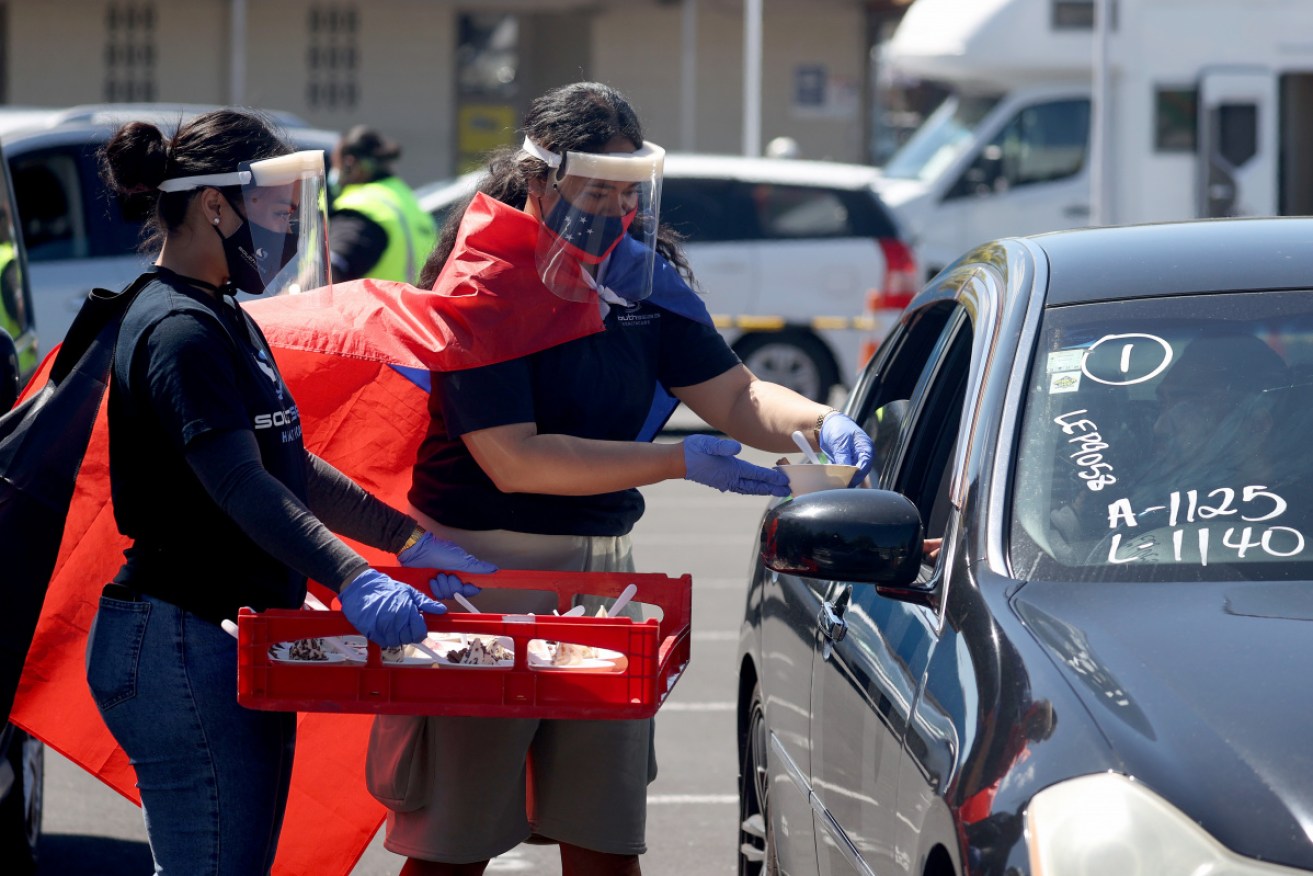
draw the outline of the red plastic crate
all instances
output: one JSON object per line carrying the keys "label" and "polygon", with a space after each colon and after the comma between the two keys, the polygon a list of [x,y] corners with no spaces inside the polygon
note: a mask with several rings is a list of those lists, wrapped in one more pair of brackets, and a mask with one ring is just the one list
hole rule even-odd
{"label": "red plastic crate", "polygon": [[[293,663],[274,661],[268,648],[278,642],[358,633],[339,611],[273,610],[257,613],[243,608],[238,617],[238,701],[248,708],[293,711],[597,719],[628,719],[652,717],[664,701],[690,661],[691,577],[644,573],[581,573],[505,570],[487,575],[461,574],[461,578],[482,587],[557,592],[559,612],[569,610],[574,595],[618,596],[630,582],[638,586],[633,601],[660,607],[662,618],[637,622],[629,618],[563,617],[548,615],[478,614],[461,611],[453,602],[446,615],[424,615],[430,631],[506,636],[514,641],[515,664],[509,667],[409,666],[382,662],[378,646],[370,641],[366,663]],[[538,668],[527,665],[528,643],[534,639],[571,642],[618,651],[627,656],[627,664],[619,671]],[[379,571],[421,587],[433,576],[430,570],[395,567]]]}

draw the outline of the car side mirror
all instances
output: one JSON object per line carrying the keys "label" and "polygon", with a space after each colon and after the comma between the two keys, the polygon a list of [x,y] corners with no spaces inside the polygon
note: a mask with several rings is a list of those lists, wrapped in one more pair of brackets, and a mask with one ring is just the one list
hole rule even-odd
{"label": "car side mirror", "polygon": [[909,499],[895,492],[869,489],[826,490],[797,497],[771,508],[762,525],[760,551],[763,564],[772,571],[815,578],[900,587],[913,585],[921,568],[923,531],[917,508]]}
{"label": "car side mirror", "polygon": [[20,389],[19,382],[19,362],[14,340],[4,329],[0,328],[0,413],[10,410],[18,397]]}

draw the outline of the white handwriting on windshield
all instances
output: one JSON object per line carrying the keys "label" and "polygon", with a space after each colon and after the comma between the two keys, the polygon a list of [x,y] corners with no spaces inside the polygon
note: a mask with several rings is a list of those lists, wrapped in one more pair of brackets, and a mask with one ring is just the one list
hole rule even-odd
{"label": "white handwriting on windshield", "polygon": [[[1244,559],[1250,551],[1261,551],[1271,557],[1284,558],[1303,553],[1306,538],[1298,530],[1285,526],[1227,526],[1215,541],[1215,530],[1206,525],[1193,529],[1188,533],[1180,526],[1217,520],[1218,524],[1233,522],[1229,518],[1248,523],[1264,523],[1282,515],[1289,508],[1286,500],[1263,485],[1248,485],[1240,488],[1222,487],[1206,491],[1195,489],[1170,491],[1162,503],[1135,510],[1128,497],[1119,499],[1107,505],[1109,529],[1145,527],[1154,530],[1138,536],[1131,534],[1125,543],[1121,532],[1112,534],[1107,561],[1110,565],[1140,561],[1159,562],[1167,560],[1166,551],[1170,550],[1170,559],[1179,563],[1189,554],[1188,560],[1207,566],[1212,552],[1232,551],[1237,559]],[[1163,542],[1162,535],[1164,527],[1170,532],[1170,545]]]}
{"label": "white handwriting on windshield", "polygon": [[1088,410],[1082,409],[1057,416],[1054,420],[1068,437],[1067,442],[1073,450],[1068,456],[1081,468],[1077,475],[1086,481],[1086,486],[1093,491],[1098,491],[1118,481],[1112,473],[1114,467],[1106,461],[1102,452],[1108,449],[1109,445],[1103,441],[1097,425],[1092,420],[1081,418]]}
{"label": "white handwriting on windshield", "polygon": [[1086,377],[1099,383],[1112,386],[1127,386],[1144,382],[1153,378],[1167,368],[1174,356],[1170,343],[1155,335],[1140,333],[1106,335],[1090,346],[1082,360],[1081,368]]}

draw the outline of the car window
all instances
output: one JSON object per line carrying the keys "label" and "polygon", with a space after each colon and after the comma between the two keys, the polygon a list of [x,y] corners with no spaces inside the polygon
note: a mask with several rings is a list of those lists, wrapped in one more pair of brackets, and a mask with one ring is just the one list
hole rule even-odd
{"label": "car window", "polygon": [[971,362],[971,334],[969,321],[959,317],[946,338],[946,349],[934,368],[923,391],[925,399],[909,438],[908,451],[894,486],[918,506],[927,539],[944,536],[951,510],[950,491],[956,449]]}
{"label": "car window", "polygon": [[1078,174],[1085,165],[1089,139],[1090,101],[1083,99],[1072,99],[1031,105],[1020,110],[983,149],[971,167],[966,170],[952,192],[953,197],[992,191],[1004,191],[1012,188],[1064,179]]}
{"label": "car window", "polygon": [[1012,491],[1011,553],[1017,576],[1064,580],[1255,579],[1306,578],[1313,574],[1313,458],[1306,449],[1313,420],[1313,308],[1308,291],[1172,297],[1052,308],[1043,316],[1037,353],[1030,366],[1026,405]]}
{"label": "car window", "polygon": [[11,167],[16,199],[29,261],[34,262],[87,257],[90,251],[79,179],[78,156],[73,152],[62,151],[41,153],[17,157]]}
{"label": "car window", "polygon": [[957,310],[952,302],[941,302],[913,313],[888,340],[870,366],[872,373],[858,386],[854,417],[872,438],[876,449],[879,483],[889,489],[899,453],[905,441],[903,433],[911,412],[911,400],[918,386],[928,381],[928,371],[941,344],[944,333]]}
{"label": "car window", "polygon": [[686,177],[676,178],[667,177],[662,184],[659,221],[672,227],[691,243],[748,241],[760,239],[761,233],[756,214],[742,186],[730,180]]}
{"label": "car window", "polygon": [[824,188],[790,185],[779,185],[759,183],[750,187],[760,224],[766,237],[776,238],[829,237],[855,236],[854,228],[845,203],[838,192]]}
{"label": "car window", "polygon": [[0,166],[0,326],[14,340],[19,359],[20,382],[25,380],[36,364],[36,351],[37,339],[34,333],[32,302],[26,276],[27,268],[16,217],[17,212],[7,169]]}

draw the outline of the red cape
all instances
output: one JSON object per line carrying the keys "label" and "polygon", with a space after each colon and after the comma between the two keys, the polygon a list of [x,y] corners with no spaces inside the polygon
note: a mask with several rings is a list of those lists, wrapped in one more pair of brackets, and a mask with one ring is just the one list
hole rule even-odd
{"label": "red cape", "polygon": [[[405,508],[412,464],[427,425],[428,371],[474,367],[522,356],[602,329],[596,301],[568,302],[551,295],[539,282],[533,260],[537,221],[481,195],[471,204],[447,267],[431,291],[395,282],[362,280],[295,296],[283,296],[244,304],[267,336],[279,367],[301,411],[306,446],[394,507]],[[127,540],[117,532],[109,497],[107,420],[102,406],[79,476],[58,558],[12,710],[11,720],[133,801],[139,802],[132,768],[101,720],[86,685],[83,654],[101,587],[117,572]],[[279,876],[347,876],[379,828],[385,811],[364,789],[363,767],[370,716],[308,713],[299,716],[297,753],[291,792],[274,871]],[[25,390],[25,398],[45,383],[53,352]],[[393,563],[392,556],[354,544],[373,563]]]}

